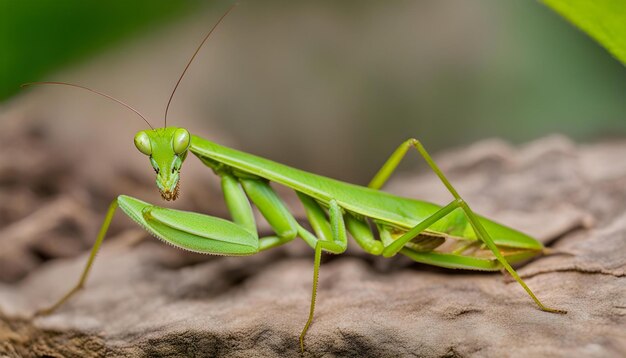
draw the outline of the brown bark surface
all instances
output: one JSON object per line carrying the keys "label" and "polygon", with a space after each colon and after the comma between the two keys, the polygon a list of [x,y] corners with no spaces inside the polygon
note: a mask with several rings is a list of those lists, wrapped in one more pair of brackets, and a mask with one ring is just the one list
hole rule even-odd
{"label": "brown bark surface", "polygon": [[[400,256],[388,259],[366,255],[352,241],[347,255],[325,257],[322,267],[315,320],[306,338],[306,356],[392,357],[543,356],[621,357],[626,354],[626,141],[576,145],[561,137],[550,137],[517,148],[498,141],[488,141],[435,157],[456,187],[476,212],[527,232],[564,254],[540,257],[520,267],[519,272],[544,304],[569,311],[564,315],[541,312],[517,283],[499,274],[446,270],[420,265]],[[155,185],[121,172],[115,190],[101,183],[82,184],[72,173],[71,153],[48,147],[38,129],[17,127],[3,132],[0,162],[0,280],[0,356],[98,357],[103,356],[214,356],[237,357],[262,356],[300,357],[298,337],[308,313],[312,275],[312,250],[298,240],[286,246],[250,257],[212,257],[186,253],[158,242],[131,225],[125,216],[117,214],[111,236],[105,242],[85,289],[51,316],[29,319],[34,310],[54,302],[75,284],[87,259],[87,252],[107,201],[120,192],[140,196]],[[450,198],[435,176],[426,171],[394,178],[387,191],[445,204]],[[197,195],[204,202],[219,200],[219,195],[189,179],[182,195]],[[51,154],[58,154],[59,162],[49,163]],[[190,209],[207,212],[207,208],[190,205]]]}

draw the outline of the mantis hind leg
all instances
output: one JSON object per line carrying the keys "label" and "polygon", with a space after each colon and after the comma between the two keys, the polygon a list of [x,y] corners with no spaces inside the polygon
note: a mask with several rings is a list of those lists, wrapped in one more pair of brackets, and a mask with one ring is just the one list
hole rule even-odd
{"label": "mantis hind leg", "polygon": [[469,207],[465,201],[461,201],[460,204],[467,216],[473,228],[477,235],[487,246],[493,253],[498,261],[501,263],[504,268],[524,289],[539,307],[543,311],[554,313],[559,313],[563,314],[568,312],[567,311],[558,309],[550,308],[542,304],[540,300],[535,295],[503,256],[491,238],[481,222]]}
{"label": "mantis hind leg", "polygon": [[97,253],[101,246],[103,240],[106,235],[114,214],[118,206],[118,202],[116,197],[111,203],[92,249],[87,263],[77,284],[54,304],[46,308],[36,311],[35,316],[46,315],[50,314],[63,304],[81,289],[84,287],[84,284],[89,274]]}
{"label": "mantis hind leg", "polygon": [[[543,305],[504,257],[477,216],[445,176],[421,143],[416,139],[412,138],[401,144],[377,173],[368,185],[371,188],[378,189],[384,185],[387,180],[397,167],[407,152],[409,148],[413,147],[417,150],[455,199],[454,201],[429,218],[420,223],[415,227],[393,243],[393,247],[387,246],[383,252],[384,256],[392,255],[400,251],[403,247],[405,243],[409,241],[431,224],[430,221],[436,221],[450,213],[454,208],[459,207],[463,210],[469,221],[477,237],[491,250],[498,261],[503,267],[524,289],[535,302],[541,310],[554,313],[566,313],[566,311],[550,308]],[[425,225],[427,221],[429,225]]]}

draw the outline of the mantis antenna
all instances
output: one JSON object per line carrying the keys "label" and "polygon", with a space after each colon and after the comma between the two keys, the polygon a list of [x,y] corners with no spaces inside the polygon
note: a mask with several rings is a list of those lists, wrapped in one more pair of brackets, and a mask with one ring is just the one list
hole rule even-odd
{"label": "mantis antenna", "polygon": [[114,101],[132,111],[143,119],[148,125],[151,129],[155,129],[144,116],[139,112],[135,109],[129,105],[111,96],[92,89],[90,88],[75,84],[63,82],[32,82],[28,83],[21,84],[21,87],[25,87],[35,85],[64,85],[78,88],[83,89],[102,96],[109,99]]}
{"label": "mantis antenna", "polygon": [[166,108],[164,118],[164,127],[167,127],[167,116],[170,104],[177,89],[181,81],[185,75],[188,69],[199,51],[210,36],[219,25],[222,21],[231,11],[231,10],[237,6],[237,3],[235,3],[224,13],[204,38],[190,59],[187,64],[175,85],[173,90],[169,98]]}

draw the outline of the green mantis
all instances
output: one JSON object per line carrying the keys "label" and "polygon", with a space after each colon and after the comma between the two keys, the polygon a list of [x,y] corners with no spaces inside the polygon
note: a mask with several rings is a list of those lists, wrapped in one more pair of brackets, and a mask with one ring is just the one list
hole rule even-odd
{"label": "green mantis", "polygon": [[[477,215],[452,185],[417,139],[409,139],[398,147],[366,187],[350,184],[303,171],[221,145],[191,134],[184,128],[168,126],[153,128],[143,116],[129,106],[107,95],[81,86],[69,85],[86,89],[114,100],[139,114],[152,128],[137,133],[134,138],[135,147],[147,157],[156,174],[156,185],[165,201],[175,200],[179,194],[180,170],[190,153],[219,176],[225,201],[231,216],[231,220],[196,213],[163,208],[123,194],[112,201],[81,277],[76,285],[55,304],[37,313],[49,315],[83,287],[117,208],[155,237],[182,249],[201,253],[232,256],[251,255],[285,244],[297,238],[304,240],[314,251],[313,284],[309,315],[300,335],[300,344],[303,351],[305,334],[313,321],[321,256],[323,252],[341,254],[347,249],[349,233],[363,250],[371,254],[391,257],[399,253],[419,262],[447,268],[490,271],[505,270],[516,280],[543,311],[561,313],[566,311],[545,307],[510,265],[541,254],[545,247],[530,236]],[[452,201],[442,206],[422,201],[392,195],[380,190],[409,151],[414,149],[421,155],[453,197]],[[272,187],[271,183],[282,185],[295,191],[305,211],[310,230],[298,221]],[[252,203],[272,227],[274,235],[263,237],[258,236]],[[196,54],[227,12],[206,36],[190,60],[174,88],[168,106],[178,85]],[[66,84],[56,82],[46,84]]]}

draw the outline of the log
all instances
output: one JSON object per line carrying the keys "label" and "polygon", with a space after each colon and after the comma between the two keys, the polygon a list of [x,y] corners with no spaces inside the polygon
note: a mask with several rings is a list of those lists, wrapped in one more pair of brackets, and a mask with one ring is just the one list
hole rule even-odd
{"label": "log", "polygon": [[[475,211],[533,235],[560,254],[539,257],[519,267],[519,272],[544,304],[569,311],[564,315],[541,312],[517,283],[501,274],[446,270],[413,263],[407,257],[381,258],[363,254],[352,241],[347,254],[323,257],[315,319],[307,335],[305,357],[452,357],[497,356],[520,357],[549,356],[624,357],[626,351],[626,140],[581,145],[555,135],[518,147],[494,139],[435,156],[445,172]],[[200,357],[301,356],[298,337],[308,314],[312,276],[312,250],[297,240],[287,246],[249,257],[198,256],[177,250],[145,236],[141,230],[125,229],[106,241],[84,290],[52,315],[33,319],[29,317],[35,310],[55,301],[76,282],[89,253],[46,261],[33,267],[24,279],[0,284],[0,357],[91,357],[110,356],[133,357]],[[396,177],[387,189],[393,193],[443,203],[450,199],[434,175],[425,170]]]}

